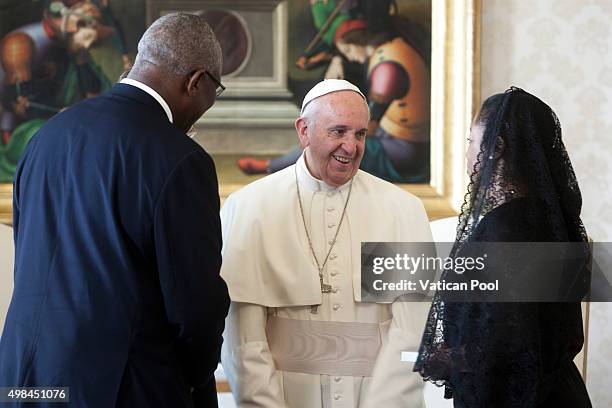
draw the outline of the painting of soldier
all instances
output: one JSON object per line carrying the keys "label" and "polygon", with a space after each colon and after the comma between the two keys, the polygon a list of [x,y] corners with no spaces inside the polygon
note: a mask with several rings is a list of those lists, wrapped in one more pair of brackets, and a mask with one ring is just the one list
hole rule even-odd
{"label": "painting of soldier", "polygon": [[[363,170],[389,181],[399,183],[425,183],[429,181],[430,146],[431,0],[310,0],[309,4],[301,1],[290,1],[290,25],[289,47],[292,67],[289,72],[289,85],[299,105],[306,90],[323,78],[344,78],[357,85],[368,98],[371,116],[364,156],[361,165]],[[267,160],[251,157],[243,157],[237,163],[245,174],[272,173],[294,163],[302,152],[298,147],[285,155]]]}

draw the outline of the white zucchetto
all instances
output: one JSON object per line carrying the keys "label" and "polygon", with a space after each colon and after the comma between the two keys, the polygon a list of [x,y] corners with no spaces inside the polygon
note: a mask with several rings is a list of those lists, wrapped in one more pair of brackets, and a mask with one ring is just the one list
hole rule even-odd
{"label": "white zucchetto", "polygon": [[356,92],[367,102],[366,98],[363,94],[358,87],[347,81],[342,79],[325,79],[318,83],[308,92],[304,98],[302,105],[301,112],[299,113],[303,114],[304,110],[308,103],[317,98],[330,93],[340,91],[347,90]]}

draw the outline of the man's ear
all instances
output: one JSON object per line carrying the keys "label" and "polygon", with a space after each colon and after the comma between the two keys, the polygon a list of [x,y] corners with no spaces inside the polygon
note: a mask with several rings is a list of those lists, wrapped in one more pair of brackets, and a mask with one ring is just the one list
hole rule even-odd
{"label": "man's ear", "polygon": [[295,126],[300,142],[300,144],[302,148],[306,148],[310,143],[309,137],[308,137],[307,133],[307,129],[309,125],[306,119],[302,117],[299,117],[295,122]]}
{"label": "man's ear", "polygon": [[204,86],[204,81],[205,69],[199,69],[189,75],[187,82],[187,95],[192,96],[200,90],[200,87]]}

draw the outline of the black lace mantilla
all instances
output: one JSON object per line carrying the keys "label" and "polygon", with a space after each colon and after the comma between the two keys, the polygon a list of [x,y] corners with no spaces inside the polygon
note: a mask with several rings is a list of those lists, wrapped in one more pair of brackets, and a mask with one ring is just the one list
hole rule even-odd
{"label": "black lace mantilla", "polygon": [[[561,137],[559,120],[550,107],[533,95],[514,87],[504,93],[491,96],[483,104],[478,119],[485,129],[479,155],[460,214],[456,240],[450,256],[459,256],[466,242],[587,242],[587,236],[580,218],[581,196],[577,181]],[[550,391],[557,372],[580,351],[583,342],[581,310],[578,303],[445,303],[443,295],[437,293],[432,303],[414,371],[419,372],[425,380],[446,388],[446,397],[455,396],[455,407],[537,407]]]}

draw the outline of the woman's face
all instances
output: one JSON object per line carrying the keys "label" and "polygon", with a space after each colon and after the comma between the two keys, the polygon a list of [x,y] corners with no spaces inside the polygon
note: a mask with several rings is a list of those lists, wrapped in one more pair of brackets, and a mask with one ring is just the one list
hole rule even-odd
{"label": "woman's face", "polygon": [[480,147],[482,142],[485,126],[476,118],[473,122],[470,129],[470,135],[468,138],[469,144],[466,152],[467,168],[467,173],[470,177],[472,173],[478,170],[475,166],[477,162],[478,155],[480,152]]}
{"label": "woman's face", "polygon": [[338,50],[350,61],[353,61],[364,64],[367,59],[367,47],[354,44],[345,43],[341,38],[335,43]]}

